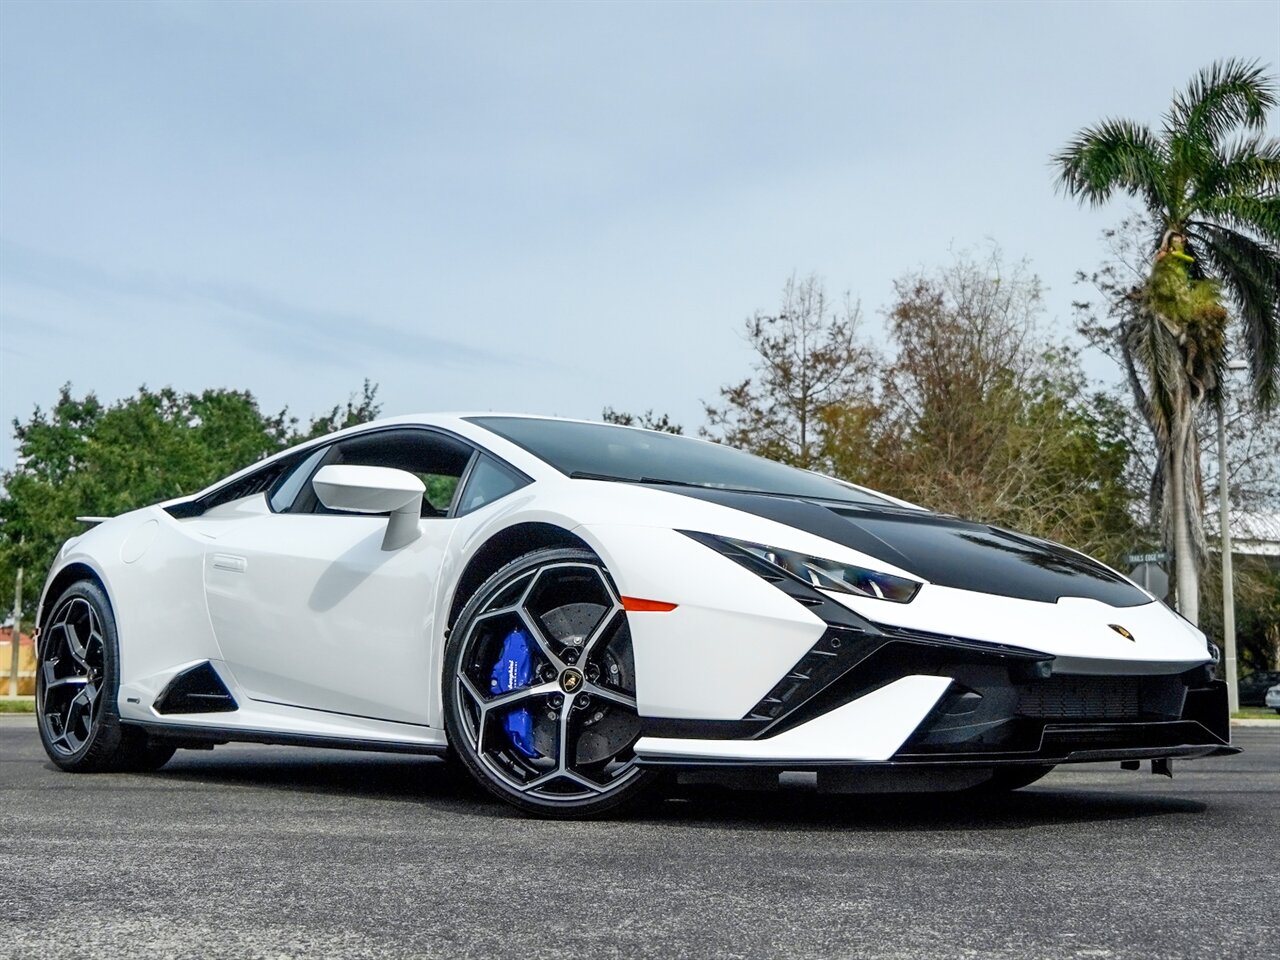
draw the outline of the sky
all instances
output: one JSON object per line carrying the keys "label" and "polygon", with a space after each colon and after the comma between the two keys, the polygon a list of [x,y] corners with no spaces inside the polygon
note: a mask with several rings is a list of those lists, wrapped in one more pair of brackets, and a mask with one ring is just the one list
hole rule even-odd
{"label": "sky", "polygon": [[0,2],[0,13],[0,470],[15,464],[10,421],[52,404],[62,383],[109,401],[148,387],[250,389],[270,412],[285,406],[302,418],[345,401],[367,378],[377,383],[384,412],[499,410],[597,418],[603,407],[666,412],[690,429],[703,423],[702,402],[750,371],[743,319],[775,306],[788,276],[814,272],[861,300],[872,337],[896,276],[945,263],[955,250],[997,243],[1008,259],[1026,258],[1048,287],[1045,322],[1065,335],[1072,327],[1073,275],[1104,258],[1101,232],[1125,216],[1125,203],[1088,211],[1056,194],[1049,158],[1076,130],[1112,114],[1152,122],[1198,68],[1231,55],[1280,66],[1280,2],[574,4]]}

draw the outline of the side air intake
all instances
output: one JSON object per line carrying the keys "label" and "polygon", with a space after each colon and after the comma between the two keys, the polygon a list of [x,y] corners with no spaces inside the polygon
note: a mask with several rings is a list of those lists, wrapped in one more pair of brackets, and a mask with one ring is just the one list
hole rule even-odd
{"label": "side air intake", "polygon": [[237,711],[238,705],[211,664],[206,661],[177,674],[169,683],[154,703],[155,710],[161,714],[185,714]]}

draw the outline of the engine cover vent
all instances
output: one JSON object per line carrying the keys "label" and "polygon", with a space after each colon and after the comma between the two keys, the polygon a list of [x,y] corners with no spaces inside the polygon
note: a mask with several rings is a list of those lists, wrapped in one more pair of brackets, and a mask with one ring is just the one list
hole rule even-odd
{"label": "engine cover vent", "polygon": [[178,674],[169,683],[154,703],[155,710],[161,714],[182,714],[228,712],[238,710],[238,705],[211,664],[207,660]]}

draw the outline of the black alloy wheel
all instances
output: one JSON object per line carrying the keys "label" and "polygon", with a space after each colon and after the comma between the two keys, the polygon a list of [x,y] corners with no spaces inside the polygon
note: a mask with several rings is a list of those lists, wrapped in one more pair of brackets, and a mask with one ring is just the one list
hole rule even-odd
{"label": "black alloy wheel", "polygon": [[526,812],[548,817],[583,818],[616,811],[643,800],[655,783],[657,775],[638,766],[633,747],[641,734],[635,694],[635,671],[628,622],[613,582],[597,557],[585,550],[557,548],[535,551],[512,562],[492,576],[470,600],[451,631],[444,662],[444,702],[447,734],[453,751],[476,780],[495,795]]}
{"label": "black alloy wheel", "polygon": [[157,769],[171,758],[176,748],[151,743],[143,731],[121,726],[116,699],[119,687],[119,651],[114,616],[102,589],[93,581],[83,580],[71,585],[58,597],[40,631],[36,685],[37,726],[45,749],[53,763],[71,772],[136,771]]}

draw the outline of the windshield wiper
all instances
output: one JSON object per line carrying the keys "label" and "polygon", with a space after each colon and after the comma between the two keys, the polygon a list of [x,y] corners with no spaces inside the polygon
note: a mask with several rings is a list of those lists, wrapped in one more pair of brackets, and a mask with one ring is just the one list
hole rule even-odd
{"label": "windshield wiper", "polygon": [[641,476],[637,482],[656,485],[671,485],[732,492],[741,492],[754,493],[763,491],[729,487],[728,486],[667,478],[660,478]]}

